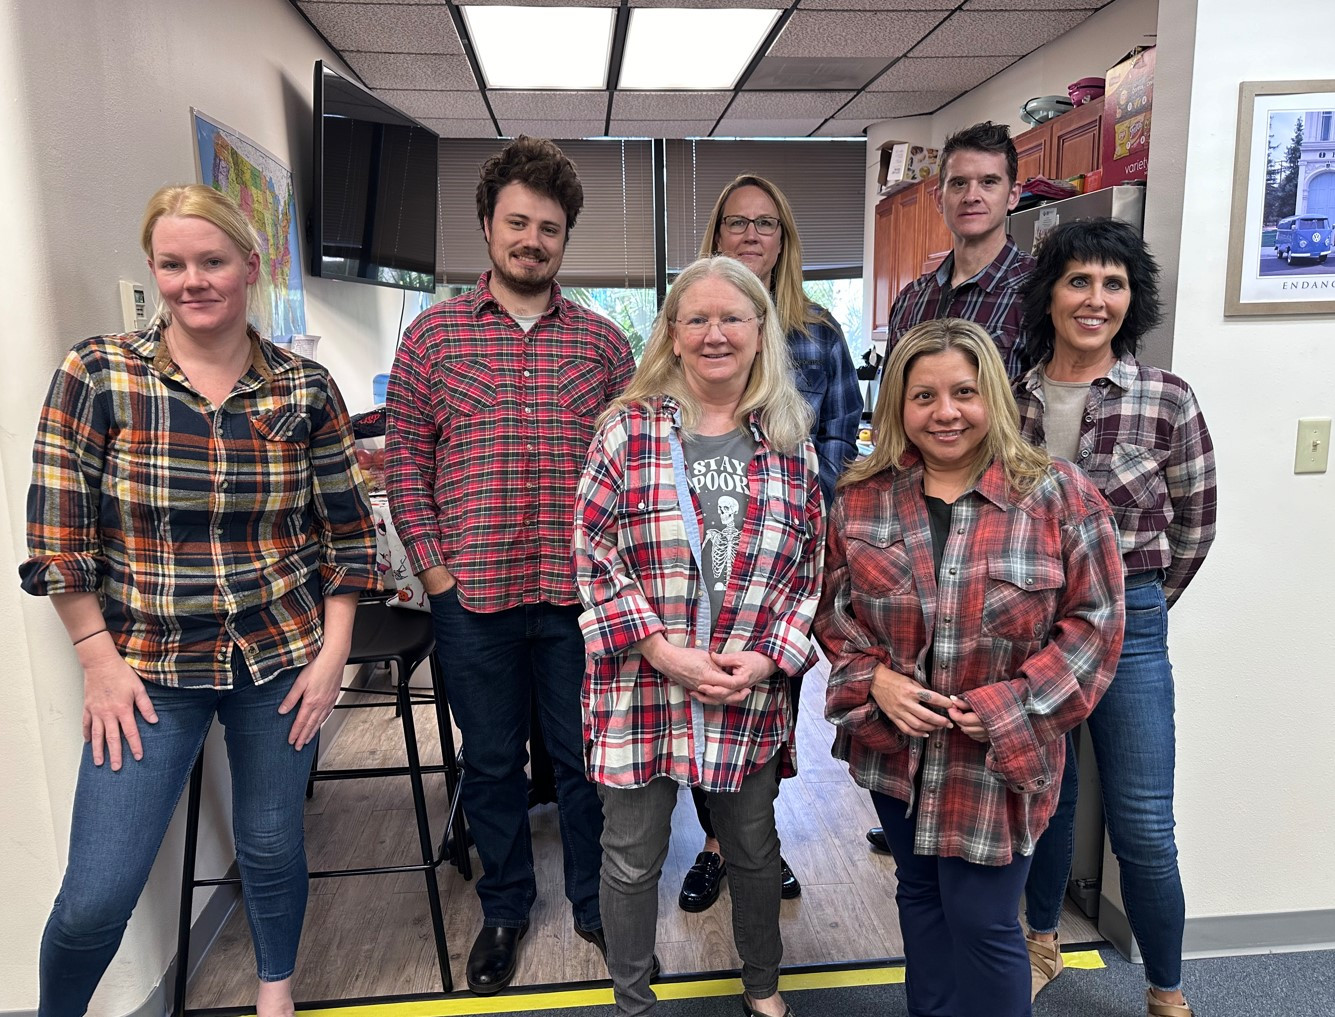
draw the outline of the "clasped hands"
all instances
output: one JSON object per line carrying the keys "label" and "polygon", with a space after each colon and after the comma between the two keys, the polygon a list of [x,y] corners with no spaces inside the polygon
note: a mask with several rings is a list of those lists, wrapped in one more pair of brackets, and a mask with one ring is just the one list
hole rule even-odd
{"label": "clasped hands", "polygon": [[903,734],[913,737],[926,737],[939,730],[957,727],[971,739],[986,744],[990,739],[981,721],[964,700],[956,696],[947,697],[927,688],[911,677],[894,671],[883,664],[876,664],[871,685],[871,696],[878,707]]}
{"label": "clasped hands", "polygon": [[758,651],[743,651],[720,653],[693,648],[679,647],[669,642],[661,632],[641,640],[638,647],[653,668],[688,691],[691,697],[701,702],[719,705],[735,705],[745,700],[752,688],[777,670],[776,663]]}

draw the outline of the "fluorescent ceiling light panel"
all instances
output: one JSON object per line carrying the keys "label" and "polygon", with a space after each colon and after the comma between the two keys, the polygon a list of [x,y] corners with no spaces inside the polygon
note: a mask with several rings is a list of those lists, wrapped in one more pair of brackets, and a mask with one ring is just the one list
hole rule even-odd
{"label": "fluorescent ceiling light panel", "polygon": [[665,8],[636,8],[631,11],[618,87],[638,90],[707,89],[730,89],[734,86],[781,12],[773,9]]}
{"label": "fluorescent ceiling light panel", "polygon": [[507,6],[462,6],[462,11],[487,88],[554,90],[606,89],[606,79],[615,15],[614,8],[523,7]]}

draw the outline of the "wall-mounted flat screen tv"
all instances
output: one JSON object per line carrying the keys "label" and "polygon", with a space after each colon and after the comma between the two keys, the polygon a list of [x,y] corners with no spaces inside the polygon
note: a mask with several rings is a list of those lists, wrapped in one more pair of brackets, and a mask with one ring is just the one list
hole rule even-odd
{"label": "wall-mounted flat screen tv", "polygon": [[311,271],[314,276],[432,292],[436,286],[439,142],[437,134],[316,60],[314,72],[314,185],[311,238]]}

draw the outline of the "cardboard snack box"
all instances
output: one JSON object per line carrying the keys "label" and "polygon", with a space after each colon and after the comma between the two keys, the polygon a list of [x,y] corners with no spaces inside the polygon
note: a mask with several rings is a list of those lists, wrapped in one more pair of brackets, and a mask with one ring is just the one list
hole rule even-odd
{"label": "cardboard snack box", "polygon": [[1124,182],[1147,179],[1156,47],[1137,47],[1107,72],[1106,81],[1101,164],[1103,184],[1110,186]]}
{"label": "cardboard snack box", "polygon": [[879,194],[885,195],[901,188],[929,178],[936,174],[940,150],[910,143],[889,142],[882,146],[880,154],[880,168],[878,174]]}

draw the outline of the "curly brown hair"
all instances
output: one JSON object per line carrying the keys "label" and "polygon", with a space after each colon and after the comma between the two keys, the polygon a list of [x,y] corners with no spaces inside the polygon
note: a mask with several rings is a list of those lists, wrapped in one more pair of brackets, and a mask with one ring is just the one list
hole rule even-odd
{"label": "curly brown hair", "polygon": [[520,135],[482,165],[476,196],[476,203],[480,226],[485,228],[492,220],[499,191],[510,183],[521,183],[533,191],[557,202],[566,214],[566,239],[583,205],[584,195],[575,164],[552,141]]}

